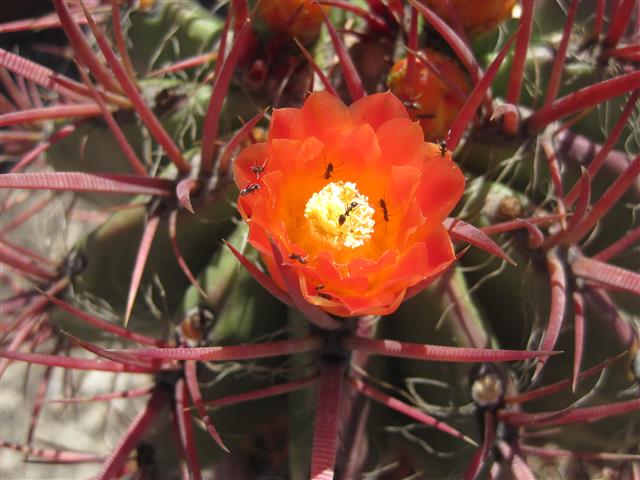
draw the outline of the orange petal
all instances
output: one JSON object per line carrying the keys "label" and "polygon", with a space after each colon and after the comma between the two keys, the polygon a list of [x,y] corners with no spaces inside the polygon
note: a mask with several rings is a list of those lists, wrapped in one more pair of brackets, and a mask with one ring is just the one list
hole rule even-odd
{"label": "orange petal", "polygon": [[424,166],[422,179],[416,194],[424,216],[429,220],[435,222],[441,222],[448,215],[458,202],[461,197],[464,190],[464,177],[457,165],[449,159],[440,157],[428,160]]}
{"label": "orange petal", "polygon": [[284,108],[280,109],[274,109],[272,115],[269,128],[268,139],[272,140],[280,138],[289,138],[290,136],[291,127],[294,123],[299,112],[299,109],[293,108]]}
{"label": "orange petal", "polygon": [[423,220],[423,216],[419,207],[415,201],[415,193],[418,187],[420,178],[422,174],[421,169],[413,166],[405,165],[401,166],[393,166],[390,170],[389,177],[385,192],[387,209],[389,221],[379,233],[387,248],[399,248],[405,244],[405,240]]}
{"label": "orange petal", "polygon": [[399,166],[392,166],[390,170],[390,177],[386,186],[387,190],[387,204],[389,212],[392,210],[401,214],[408,204],[414,202],[414,195],[419,185],[419,181],[423,171],[418,167],[407,165],[401,165]]}
{"label": "orange petal", "polygon": [[[237,201],[238,208],[245,219],[252,218],[256,219],[263,218],[270,218],[272,212],[276,205],[277,194],[282,190],[282,172],[271,172],[250,183],[255,189],[243,195],[242,192]],[[267,212],[266,216],[259,212],[265,211],[265,207]],[[270,178],[269,182],[265,181]]]}
{"label": "orange petal", "polygon": [[379,161],[381,152],[376,134],[369,125],[361,125],[335,139],[331,149],[330,156],[335,162],[333,180],[339,180],[355,182],[362,193],[373,195],[381,191],[385,170]]}
{"label": "orange petal", "polygon": [[277,139],[268,142],[269,154],[269,162],[265,169],[265,173],[272,171],[282,171],[289,172],[294,171],[296,165],[294,160],[296,155],[303,143],[299,140],[285,139]]}
{"label": "orange petal", "polygon": [[308,174],[311,169],[315,168],[317,172],[317,176],[322,176],[323,173],[326,166],[320,157],[325,153],[325,145],[315,137],[310,137],[305,139],[295,157],[295,164],[296,172],[304,172]]}
{"label": "orange petal", "polygon": [[265,167],[267,161],[268,153],[267,145],[263,143],[258,143],[245,148],[235,160],[233,170],[234,180],[239,189],[246,188],[248,184],[253,183],[257,180],[257,176],[251,167]]}
{"label": "orange petal", "polygon": [[295,123],[291,124],[290,137],[296,139],[305,139],[309,137],[315,137],[325,144],[330,144],[344,131],[352,126],[349,110],[342,102],[328,92],[313,92],[307,99],[298,114]]}
{"label": "orange petal", "polygon": [[281,171],[270,172],[261,179],[259,190],[242,198],[253,205],[254,214],[254,219],[274,224],[274,229],[277,222],[276,218],[281,220],[282,206],[277,200],[282,196],[284,176]]}
{"label": "orange petal", "polygon": [[395,165],[420,164],[423,160],[424,144],[423,132],[419,124],[408,119],[393,119],[381,125],[376,132],[382,153],[383,159],[390,164]]}
{"label": "orange petal", "polygon": [[381,152],[377,136],[371,126],[365,124],[357,127],[342,135],[337,140],[337,149],[339,153],[344,159],[344,166],[357,166],[361,169],[365,163],[369,163],[379,158]]}
{"label": "orange petal", "polygon": [[361,98],[350,106],[351,117],[355,125],[369,124],[375,130],[387,121],[398,118],[408,119],[409,117],[406,108],[396,96],[389,92],[384,92],[371,95]]}
{"label": "orange petal", "polygon": [[449,266],[449,265],[455,258],[455,254],[450,237],[444,225],[438,224],[431,230],[425,239],[425,243],[428,247],[428,265],[427,269],[430,273],[427,277],[439,273]]}
{"label": "orange petal", "polygon": [[262,259],[266,266],[269,274],[278,287],[286,291],[285,283],[280,273],[279,269],[276,265],[273,256],[266,253],[262,253]]}
{"label": "orange petal", "polygon": [[387,268],[379,272],[377,282],[380,291],[405,289],[407,287],[417,283],[429,275],[430,253],[428,245],[426,243],[416,243],[396,257],[394,263]]}

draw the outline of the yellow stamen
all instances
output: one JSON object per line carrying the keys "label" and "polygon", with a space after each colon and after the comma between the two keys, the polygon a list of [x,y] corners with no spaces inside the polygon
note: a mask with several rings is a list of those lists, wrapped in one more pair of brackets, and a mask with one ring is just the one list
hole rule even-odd
{"label": "yellow stamen", "polygon": [[375,222],[373,218],[375,209],[369,205],[367,197],[359,193],[355,183],[338,181],[330,183],[310,197],[306,205],[304,215],[309,221],[316,235],[338,247],[356,248],[362,246],[371,236],[374,230]]}

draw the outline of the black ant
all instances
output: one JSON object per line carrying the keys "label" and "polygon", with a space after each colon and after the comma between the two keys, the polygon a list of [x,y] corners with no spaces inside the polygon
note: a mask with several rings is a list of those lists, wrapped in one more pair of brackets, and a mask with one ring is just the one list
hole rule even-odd
{"label": "black ant", "polygon": [[358,206],[357,202],[353,201],[348,205],[346,211],[345,209],[345,213],[339,216],[339,225],[342,226],[345,222],[347,218],[348,215]]}
{"label": "black ant", "polygon": [[326,293],[322,292],[319,291],[323,289],[324,289],[324,285],[320,284],[319,284],[315,287],[314,291],[314,295],[318,296],[327,300],[332,300],[333,298],[332,296]]}
{"label": "black ant", "polygon": [[288,256],[290,259],[295,260],[302,264],[304,264],[308,263],[308,261],[300,255],[296,254],[292,254]]}
{"label": "black ant", "polygon": [[250,169],[256,176],[256,180],[260,179],[262,173],[264,172],[266,164],[266,160],[262,165],[255,164],[250,167]]}
{"label": "black ant", "polygon": [[326,169],[323,176],[325,180],[326,180],[330,179],[334,170],[334,168],[333,163],[329,162],[326,167]]}
{"label": "black ant", "polygon": [[260,188],[259,184],[252,183],[254,184],[250,184],[239,192],[241,196],[245,196],[254,192]]}
{"label": "black ant", "polygon": [[403,100],[402,102],[404,106],[408,109],[410,109],[417,110],[421,108],[421,106],[418,102],[409,100]]}
{"label": "black ant", "polygon": [[389,216],[386,202],[382,197],[379,201],[379,206],[382,210],[383,213],[383,217],[386,223],[387,222],[389,221]]}
{"label": "black ant", "polygon": [[442,140],[438,140],[437,143],[440,149],[440,154],[443,159],[446,155],[447,149],[447,143],[445,140],[441,139]]}
{"label": "black ant", "polygon": [[[324,157],[325,169],[323,174],[323,178],[326,180],[330,179],[335,172],[336,166],[333,162],[327,162],[327,156],[325,152],[323,159]],[[341,165],[336,165],[339,166]]]}

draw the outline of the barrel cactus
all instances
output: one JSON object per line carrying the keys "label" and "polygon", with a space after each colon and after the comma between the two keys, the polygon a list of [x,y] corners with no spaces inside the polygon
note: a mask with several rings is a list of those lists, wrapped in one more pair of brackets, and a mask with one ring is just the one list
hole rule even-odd
{"label": "barrel cactus", "polygon": [[[55,0],[41,12],[28,5],[0,25],[1,229],[1,478],[196,479],[311,478],[315,479],[640,478],[640,391],[638,238],[640,56],[637,1],[450,0],[312,0],[146,1]],[[57,35],[58,48],[38,44],[42,29]]]}

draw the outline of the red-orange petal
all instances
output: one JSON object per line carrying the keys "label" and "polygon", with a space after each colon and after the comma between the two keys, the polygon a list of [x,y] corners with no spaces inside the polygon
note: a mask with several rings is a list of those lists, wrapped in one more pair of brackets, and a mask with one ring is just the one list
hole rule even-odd
{"label": "red-orange petal", "polygon": [[448,267],[455,258],[455,254],[450,237],[445,227],[441,224],[437,224],[429,231],[428,235],[423,239],[428,248],[429,260],[427,269],[431,272],[429,276],[441,273],[441,271]]}
{"label": "red-orange petal", "polygon": [[239,156],[235,159],[233,171],[234,180],[239,189],[245,188],[251,183],[256,182],[258,175],[251,168],[258,167],[266,167],[267,153],[268,149],[266,144],[262,143],[257,143],[246,148],[241,152]]}
{"label": "red-orange petal", "polygon": [[349,107],[354,124],[356,125],[369,124],[375,131],[383,124],[388,121],[394,119],[408,119],[409,117],[406,108],[396,96],[389,92],[375,94],[359,99]]}
{"label": "red-orange petal", "polygon": [[386,161],[393,165],[420,164],[423,160],[423,151],[424,141],[422,129],[417,122],[413,122],[408,119],[393,119],[381,125],[377,130],[378,141],[381,149],[382,155]]}
{"label": "red-orange petal", "polygon": [[423,177],[416,193],[418,201],[421,207],[423,215],[430,221],[437,222],[442,222],[455,206],[458,202],[464,190],[464,177],[457,165],[448,158],[437,157],[426,161],[423,171]]}
{"label": "red-orange petal", "polygon": [[346,131],[352,127],[351,117],[348,108],[335,97],[326,91],[313,93],[308,97],[303,106],[299,111],[295,123],[291,124],[290,137],[294,139],[305,139],[309,137],[315,137],[325,144],[331,144],[342,132]]}
{"label": "red-orange petal", "polygon": [[389,290],[397,290],[404,289],[417,283],[429,275],[430,255],[430,249],[426,243],[416,243],[395,258],[395,262],[386,269],[379,273],[378,288],[384,291]]}
{"label": "red-orange petal", "polygon": [[299,111],[299,109],[293,108],[283,108],[281,109],[274,109],[272,115],[269,130],[268,139],[272,140],[280,138],[290,138],[291,127],[295,121]]}

